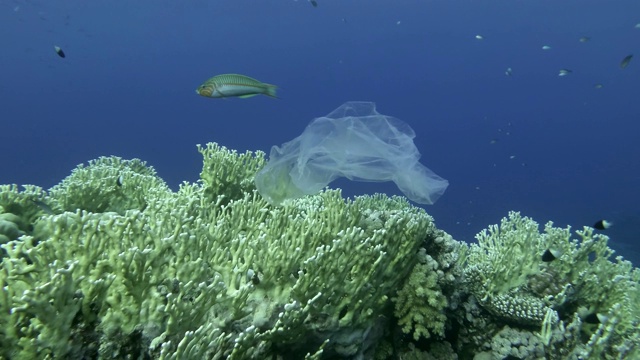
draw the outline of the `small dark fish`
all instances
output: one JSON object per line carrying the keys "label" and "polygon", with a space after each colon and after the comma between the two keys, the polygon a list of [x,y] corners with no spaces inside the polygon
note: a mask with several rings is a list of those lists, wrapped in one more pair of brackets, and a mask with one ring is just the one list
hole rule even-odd
{"label": "small dark fish", "polygon": [[58,56],[62,58],[65,58],[66,56],[63,50],[58,46],[54,46],[54,49]]}
{"label": "small dark fish", "polygon": [[31,199],[32,203],[42,210],[42,211],[48,215],[53,215],[54,213],[52,208],[47,204],[44,201],[36,199]]}
{"label": "small dark fish", "polygon": [[116,180],[116,184],[119,188],[120,187],[123,185],[123,178],[121,174]]}
{"label": "small dark fish", "polygon": [[633,56],[634,55],[630,54],[623,58],[620,64],[620,68],[623,69],[625,69],[629,64]]}
{"label": "small dark fish", "polygon": [[253,273],[255,274],[251,277],[251,280],[254,286],[255,285],[259,285],[260,283],[260,278],[257,273]]}
{"label": "small dark fish", "polygon": [[593,225],[594,228],[600,230],[605,230],[609,228],[614,224],[606,220],[600,220]]}
{"label": "small dark fish", "polygon": [[607,316],[595,313],[590,313],[592,314],[589,314],[583,319],[585,323],[594,324],[598,324],[606,322],[609,318]]}
{"label": "small dark fish", "polygon": [[309,1],[313,7],[317,7],[318,5],[317,1],[313,0],[309,0]]}
{"label": "small dark fish", "polygon": [[556,259],[561,256],[561,253],[559,251],[552,249],[548,249],[543,253],[542,257],[542,261],[545,262],[550,262]]}

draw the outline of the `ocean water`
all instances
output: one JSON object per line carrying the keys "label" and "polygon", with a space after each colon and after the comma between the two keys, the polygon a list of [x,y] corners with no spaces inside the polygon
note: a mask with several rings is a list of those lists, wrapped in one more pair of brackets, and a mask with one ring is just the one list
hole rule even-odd
{"label": "ocean water", "polygon": [[[379,112],[409,123],[416,133],[415,143],[422,154],[422,163],[451,183],[437,203],[426,208],[440,227],[459,240],[472,241],[477,231],[497,222],[511,210],[517,210],[543,224],[548,222],[577,229],[605,218],[615,225],[606,231],[617,254],[640,264],[640,91],[640,4],[637,0],[449,1],[317,0],[317,8],[305,0],[220,1],[116,0],[0,0],[0,148],[3,160],[0,170],[0,183],[35,184],[48,189],[67,176],[77,164],[105,155],[145,159],[174,190],[183,181],[197,181],[202,162],[195,145],[213,141],[235,150],[266,150],[297,137],[312,119],[325,115],[347,101],[374,101]],[[279,98],[215,99],[199,97],[194,90],[209,77],[225,73],[244,74],[279,86]],[[357,183],[339,179],[330,186],[342,188],[345,196],[379,192],[402,195],[392,183]],[[623,70],[619,63],[628,54],[637,54]],[[67,57],[58,57],[53,46],[62,48]],[[572,70],[567,76],[558,76],[560,69]]]}

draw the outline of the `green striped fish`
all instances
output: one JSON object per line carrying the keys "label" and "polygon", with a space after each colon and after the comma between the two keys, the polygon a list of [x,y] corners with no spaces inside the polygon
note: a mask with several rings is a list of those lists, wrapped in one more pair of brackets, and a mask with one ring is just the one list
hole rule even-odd
{"label": "green striped fish", "polygon": [[276,91],[277,87],[274,85],[263,83],[247,76],[236,74],[223,74],[212,77],[206,81],[196,89],[196,93],[202,96],[214,98],[236,97],[245,98],[252,97],[261,94],[276,98]]}

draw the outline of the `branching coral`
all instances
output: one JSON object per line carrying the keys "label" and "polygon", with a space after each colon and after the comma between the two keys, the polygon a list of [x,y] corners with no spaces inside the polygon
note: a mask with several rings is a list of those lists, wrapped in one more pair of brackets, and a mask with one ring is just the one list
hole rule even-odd
{"label": "branching coral", "polygon": [[[33,233],[23,234],[1,246],[8,252],[0,268],[0,282],[6,284],[0,300],[0,357],[15,359],[52,358],[109,358],[128,355],[158,358],[263,358],[276,354],[305,354],[309,359],[324,356],[363,356],[374,351],[392,294],[416,263],[415,254],[425,239],[434,239],[436,230],[429,215],[400,198],[367,196],[345,201],[337,190],[293,201],[285,207],[270,207],[251,186],[250,178],[262,161],[259,155],[239,155],[212,144],[200,149],[205,157],[201,183],[183,185],[174,193],[142,163],[103,158],[77,170],[47,195],[61,206],[55,214],[40,213],[32,219]],[[2,207],[15,207],[22,195],[9,187]],[[129,198],[126,180],[134,182],[141,195]],[[122,186],[123,197],[113,195]]]}
{"label": "branching coral", "polygon": [[447,299],[443,293],[439,283],[438,265],[436,261],[423,250],[418,254],[419,262],[414,268],[409,278],[394,300],[395,304],[395,315],[399,318],[398,323],[404,333],[412,333],[414,340],[418,340],[422,337],[429,338],[432,333],[443,338],[446,318],[444,309],[448,304]]}
{"label": "branching coral", "polygon": [[435,228],[431,217],[402,198],[377,195],[344,200],[339,190],[326,190],[317,195],[286,201],[283,206],[270,206],[255,189],[252,177],[264,163],[264,153],[237,153],[212,143],[198,148],[205,158],[200,182],[182,184],[175,193],[142,161],[103,157],[77,169],[49,192],[34,186],[0,185],[0,284],[0,359],[119,358],[181,359],[322,358],[471,358],[515,356],[554,359],[614,359],[639,357],[640,271],[621,258],[613,259],[605,237],[585,227],[574,240],[569,229],[554,228],[550,222],[541,234],[535,221],[515,213],[478,235],[478,244],[468,247]]}
{"label": "branching coral", "polygon": [[[483,308],[498,319],[519,326],[522,330],[540,329],[538,335],[544,344],[547,358],[556,359],[587,358],[618,359],[638,354],[638,326],[640,322],[640,311],[636,305],[640,295],[638,283],[640,271],[628,262],[619,257],[612,261],[613,251],[607,247],[607,236],[593,233],[591,227],[576,231],[580,239],[571,239],[570,229],[555,228],[551,222],[547,224],[543,233],[538,232],[538,226],[534,221],[515,212],[511,212],[508,218],[503,219],[500,226],[492,226],[478,235],[478,243],[470,246],[465,272],[468,288]],[[553,256],[544,255],[550,251]]]}
{"label": "branching coral", "polygon": [[123,215],[126,210],[136,209],[143,210],[147,205],[149,198],[163,195],[152,192],[167,193],[169,189],[162,179],[158,177],[155,170],[139,159],[125,160],[114,156],[109,157],[103,157],[90,161],[88,165],[80,164],[73,170],[71,174],[49,190],[50,197],[55,199],[62,210],[67,211],[84,210],[92,212],[116,212]]}

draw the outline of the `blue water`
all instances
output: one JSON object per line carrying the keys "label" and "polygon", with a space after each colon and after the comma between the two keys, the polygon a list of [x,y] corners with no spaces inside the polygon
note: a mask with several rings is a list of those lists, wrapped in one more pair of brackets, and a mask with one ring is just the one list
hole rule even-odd
{"label": "blue water", "polygon": [[[78,164],[106,154],[146,160],[175,189],[181,181],[197,181],[202,162],[195,145],[213,141],[237,150],[268,150],[299,135],[312,118],[327,114],[348,100],[375,101],[379,112],[399,118],[413,127],[424,164],[451,183],[443,197],[427,209],[439,226],[460,240],[473,241],[474,234],[516,209],[542,223],[549,221],[576,229],[604,218],[615,223],[606,233],[618,254],[640,264],[640,91],[640,27],[640,2],[636,0],[451,1],[319,0],[317,9],[305,0],[253,0],[200,1],[136,0],[18,1],[0,0],[0,149],[3,161],[0,171],[0,183],[36,184],[47,189],[65,177]],[[199,97],[194,91],[206,78],[223,73],[242,73],[279,86],[279,100],[263,97],[224,100]],[[359,183],[336,181],[347,196],[375,192],[401,194],[392,183]],[[627,54],[637,54],[626,69],[618,65]],[[67,55],[64,59],[57,56],[53,45],[59,45]],[[557,76],[561,68],[573,70],[567,77]],[[504,73],[511,66],[512,77]]]}

